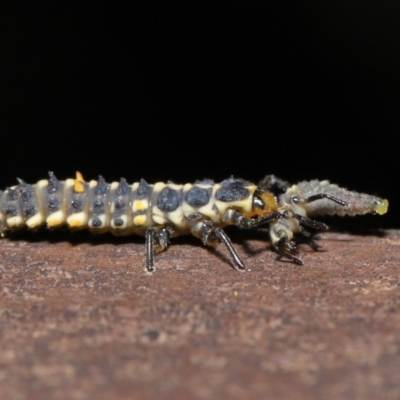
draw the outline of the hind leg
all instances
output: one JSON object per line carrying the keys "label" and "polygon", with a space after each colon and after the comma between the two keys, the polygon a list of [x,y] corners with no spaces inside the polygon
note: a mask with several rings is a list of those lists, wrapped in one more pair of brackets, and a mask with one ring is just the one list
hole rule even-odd
{"label": "hind leg", "polygon": [[149,272],[155,272],[154,263],[154,254],[160,252],[164,250],[168,247],[170,237],[173,232],[172,228],[168,227],[164,227],[158,230],[153,227],[149,227],[146,231],[145,237],[146,249],[146,267]]}

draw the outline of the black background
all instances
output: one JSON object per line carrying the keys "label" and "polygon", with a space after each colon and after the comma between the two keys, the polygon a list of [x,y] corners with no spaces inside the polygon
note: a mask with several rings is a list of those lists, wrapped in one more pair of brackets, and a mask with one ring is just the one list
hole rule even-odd
{"label": "black background", "polygon": [[60,179],[70,177],[79,169],[88,181],[102,174],[109,182],[123,176],[132,182],[144,177],[148,182],[171,180],[181,183],[207,177],[220,180],[232,175],[255,181],[272,172],[293,182],[305,179],[329,179],[351,189],[377,194],[390,200],[390,210],[387,216],[358,219],[356,224],[388,228],[399,227],[399,166],[400,54],[400,7],[397,1],[328,1],[242,2],[190,2],[185,6],[159,5],[152,3],[131,7],[103,2],[92,4],[82,1],[75,6],[58,2],[51,6],[14,6],[7,17],[1,93],[1,188],[15,183],[16,175],[32,183],[46,176],[48,170],[53,170]]}

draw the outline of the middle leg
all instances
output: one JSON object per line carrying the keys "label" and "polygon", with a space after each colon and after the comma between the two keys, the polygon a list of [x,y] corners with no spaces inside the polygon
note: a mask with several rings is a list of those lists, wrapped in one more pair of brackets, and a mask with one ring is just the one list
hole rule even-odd
{"label": "middle leg", "polygon": [[233,260],[234,268],[239,271],[243,271],[245,269],[245,265],[237,253],[230,239],[223,229],[218,227],[214,227],[214,226],[210,220],[200,222],[193,227],[191,232],[195,236],[201,239],[205,245],[214,246],[220,242],[224,244],[228,250]]}

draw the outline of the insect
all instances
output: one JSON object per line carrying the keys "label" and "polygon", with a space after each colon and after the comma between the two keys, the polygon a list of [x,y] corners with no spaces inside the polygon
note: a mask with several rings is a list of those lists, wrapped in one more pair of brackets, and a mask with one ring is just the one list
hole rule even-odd
{"label": "insect", "polygon": [[328,226],[311,218],[322,215],[386,214],[389,201],[370,195],[349,191],[325,180],[304,181],[294,185],[269,174],[257,184],[238,178],[231,177],[219,183],[206,179],[182,185],[170,182],[149,184],[144,179],[130,185],[122,178],[119,182],[107,183],[101,175],[97,181],[86,182],[78,171],[75,178],[60,181],[49,171],[48,178],[31,185],[18,178],[18,184],[0,193],[0,235],[25,227],[36,229],[43,225],[53,228],[64,225],[74,230],[87,228],[94,233],[111,232],[116,235],[138,234],[145,237],[146,253],[146,267],[149,272],[154,271],[154,254],[166,249],[172,236],[191,234],[201,239],[205,245],[214,246],[221,242],[225,245],[232,258],[235,270],[244,270],[245,266],[223,228],[232,225],[245,229],[255,229],[268,224],[273,249],[277,254],[301,265],[302,261],[296,255],[296,244],[299,238],[314,249],[319,249],[307,227],[319,230],[327,230]]}

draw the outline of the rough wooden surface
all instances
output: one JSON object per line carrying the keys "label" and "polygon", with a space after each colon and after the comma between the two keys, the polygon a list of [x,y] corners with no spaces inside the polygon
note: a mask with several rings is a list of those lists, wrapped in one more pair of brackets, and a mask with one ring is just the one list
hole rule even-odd
{"label": "rough wooden surface", "polygon": [[109,237],[93,238],[85,235],[53,234],[0,240],[0,396],[1,400],[60,399],[245,399],[400,399],[400,231],[388,231],[378,235],[372,234],[367,236],[332,233],[321,234],[323,251],[315,252],[304,246],[300,246],[304,267],[278,260],[261,234],[233,234],[234,241],[249,270],[241,274],[233,270],[222,246],[215,252],[207,251],[192,238],[180,239],[156,258],[157,271],[152,276],[143,271],[144,251],[141,238],[114,240]]}

